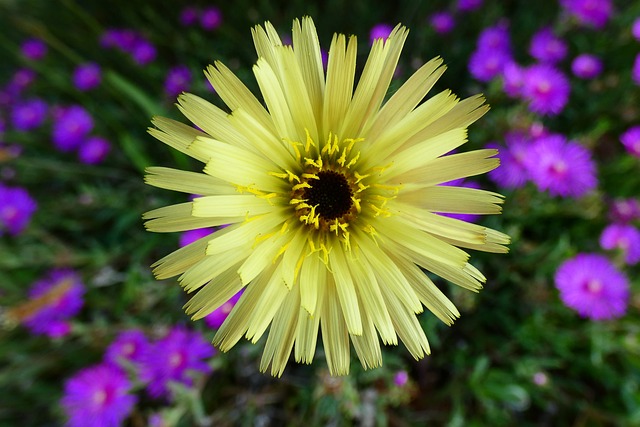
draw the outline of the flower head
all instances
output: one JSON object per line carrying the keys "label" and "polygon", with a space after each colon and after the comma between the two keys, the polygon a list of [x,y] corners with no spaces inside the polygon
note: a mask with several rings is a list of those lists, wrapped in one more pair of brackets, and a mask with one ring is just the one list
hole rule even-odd
{"label": "flower head", "polygon": [[506,52],[501,50],[487,49],[478,49],[472,53],[468,65],[471,75],[476,79],[483,82],[487,82],[500,75],[503,71],[506,65],[512,62],[511,56]]}
{"label": "flower head", "polygon": [[27,227],[33,214],[37,209],[37,203],[29,194],[26,190],[20,187],[11,187],[0,184],[0,236],[6,231],[11,235],[18,235]]}
{"label": "flower head", "polygon": [[506,148],[504,148],[494,143],[488,144],[486,148],[499,149],[500,166],[489,172],[489,178],[499,186],[505,188],[518,188],[523,187],[529,178],[529,174],[526,160],[529,156],[531,144],[530,140],[526,136],[519,132],[510,132],[505,135]]}
{"label": "flower head", "polygon": [[393,30],[393,28],[391,25],[384,23],[380,23],[373,26],[370,31],[369,38],[372,45],[376,39],[387,39]]}
{"label": "flower head", "polygon": [[106,350],[104,358],[105,362],[120,367],[125,367],[129,362],[140,368],[146,357],[147,352],[149,349],[149,343],[143,331],[137,329],[133,329],[121,332],[109,346]]}
{"label": "flower head", "polygon": [[613,7],[612,0],[561,0],[561,6],[581,24],[599,29],[603,28],[613,13]]}
{"label": "flower head", "polygon": [[506,22],[500,22],[495,25],[486,28],[479,34],[477,42],[477,50],[487,50],[485,51],[498,50],[507,53],[511,53],[511,41],[508,26]]}
{"label": "flower head", "polygon": [[107,365],[96,365],[82,370],[66,381],[64,388],[64,394],[61,401],[61,405],[68,419],[68,427],[119,427],[132,411],[137,400],[135,396],[130,393],[132,386],[124,373],[118,368]]}
{"label": "flower head", "polygon": [[547,190],[551,195],[566,197],[580,197],[595,188],[597,184],[596,169],[595,164],[588,149],[575,142],[568,141],[561,135],[550,135],[536,140],[530,148],[526,161],[527,169],[532,180],[541,191]]}
{"label": "flower head", "polygon": [[223,18],[222,13],[219,8],[213,6],[203,9],[200,15],[200,24],[203,29],[208,30],[213,30],[219,27],[222,23]]}
{"label": "flower head", "polygon": [[457,0],[456,9],[462,12],[468,12],[476,10],[482,6],[483,0]]}
{"label": "flower head", "polygon": [[93,128],[94,124],[92,116],[80,105],[74,105],[59,110],[55,116],[52,139],[54,144],[57,149],[63,152],[67,152],[76,149],[82,143]]}
{"label": "flower head", "polygon": [[628,152],[636,157],[640,157],[640,126],[632,126],[620,136],[620,140],[623,145]]}
{"label": "flower head", "polygon": [[21,46],[21,52],[24,58],[31,60],[36,61],[40,60],[46,56],[48,50],[46,44],[41,40],[36,38],[32,38],[24,41]]}
{"label": "flower head", "polygon": [[550,28],[546,27],[538,31],[533,37],[531,41],[529,51],[532,57],[541,62],[552,63],[558,62],[565,58],[568,50],[566,43],[563,40],[556,36]]}
{"label": "flower head", "polygon": [[580,54],[572,61],[571,68],[574,75],[582,79],[592,79],[598,76],[602,71],[603,67],[602,62],[597,56],[589,54]]}
{"label": "flower head", "polygon": [[520,97],[522,94],[522,88],[524,83],[525,69],[513,61],[509,61],[503,68],[502,73],[503,90],[509,97],[514,98]]}
{"label": "flower head", "polygon": [[198,22],[199,12],[197,8],[191,6],[187,6],[181,10],[179,19],[181,24],[184,26],[192,26]]}
{"label": "flower head", "polygon": [[404,387],[407,383],[409,379],[408,373],[406,371],[402,370],[403,371],[398,371],[394,376],[394,384],[399,387]]}
{"label": "flower head", "polygon": [[625,262],[629,265],[634,265],[640,261],[640,231],[632,225],[626,224],[612,224],[605,228],[600,237],[600,244],[603,249],[607,250],[620,249],[624,255]]}
{"label": "flower head", "polygon": [[529,101],[529,109],[536,113],[550,115],[556,115],[560,113],[567,104],[570,92],[570,84],[567,78],[562,72],[551,66],[546,64],[538,64],[526,68],[523,84],[522,93],[525,99]]}
{"label": "flower head", "polygon": [[640,86],[640,53],[638,53],[635,58],[634,61],[631,72],[631,77],[632,79],[635,84]]}
{"label": "flower head", "polygon": [[610,207],[609,216],[611,220],[617,223],[628,223],[640,219],[640,201],[637,199],[629,198],[627,199],[619,199],[613,200]]}
{"label": "flower head", "polygon": [[165,93],[168,98],[174,98],[182,92],[189,89],[192,77],[189,68],[183,65],[179,65],[170,69],[167,73],[164,84]]}
{"label": "flower head", "polygon": [[93,89],[100,85],[101,81],[101,73],[100,66],[95,63],[85,63],[76,67],[73,74],[73,82],[76,88],[81,91],[88,91]]}
{"label": "flower head", "polygon": [[444,11],[432,14],[429,20],[430,24],[437,34],[446,34],[450,33],[453,29],[455,25],[454,17],[451,13]]}
{"label": "flower head", "polygon": [[101,163],[109,153],[111,149],[111,144],[104,138],[97,136],[92,136],[80,144],[78,151],[78,157],[82,163],[91,165]]}
{"label": "flower head", "polygon": [[29,291],[29,295],[37,307],[25,320],[25,325],[33,334],[43,334],[53,338],[65,336],[70,332],[70,326],[68,320],[79,312],[83,305],[83,296],[85,289],[80,276],[74,271],[67,269],[51,270],[47,275],[34,283]]}
{"label": "flower head", "polygon": [[633,23],[631,29],[631,33],[634,38],[638,41],[640,41],[640,16],[633,21]]}
{"label": "flower head", "polygon": [[48,106],[45,101],[37,98],[35,99],[26,100],[15,104],[11,112],[11,121],[14,128],[20,131],[28,131],[40,127],[44,122],[47,116]]}
{"label": "flower head", "polygon": [[190,203],[160,208],[145,214],[146,226],[151,231],[175,231],[231,224],[155,263],[154,272],[159,279],[179,275],[187,292],[197,291],[185,309],[197,320],[225,303],[242,288],[244,292],[214,338],[214,344],[226,352],[244,336],[255,343],[269,330],[260,368],[281,376],[292,350],[298,362],[312,363],[320,328],[330,373],[346,374],[350,368],[350,340],[365,369],[382,365],[380,342],[396,345],[401,339],[416,359],[429,353],[428,341],[415,315],[427,307],[448,325],[459,315],[456,309],[421,270],[421,266],[467,289],[479,290],[485,279],[459,247],[505,253],[509,237],[499,232],[440,215],[436,213],[489,214],[500,212],[501,196],[487,191],[437,184],[483,173],[498,166],[495,149],[446,155],[466,142],[467,127],[487,111],[483,98],[476,95],[461,101],[447,90],[421,102],[444,70],[439,57],[425,64],[385,102],[407,32],[401,25],[393,29],[387,39],[375,38],[363,75],[355,80],[357,44],[355,36],[334,35],[325,76],[317,34],[310,17],[293,24],[293,46],[283,45],[271,23],[255,27],[253,35],[259,58],[254,70],[266,109],[227,67],[217,61],[206,73],[231,114],[191,94],[179,96],[180,109],[201,131],[168,119],[155,119],[151,135],[205,163],[204,174],[151,167],[145,180],[151,185],[201,195]]}
{"label": "flower head", "polygon": [[171,382],[180,383],[187,386],[192,386],[194,375],[198,373],[209,373],[211,369],[205,360],[214,355],[215,351],[207,341],[197,332],[189,330],[183,327],[173,327],[166,336],[152,343],[149,349],[146,353],[140,377],[147,382],[147,390],[152,397],[172,398],[172,394],[169,386]]}
{"label": "flower head", "polygon": [[139,39],[132,48],[130,52],[133,59],[137,64],[142,66],[150,63],[154,61],[157,55],[157,51],[154,45],[148,41],[144,39]]}
{"label": "flower head", "polygon": [[605,320],[620,317],[626,312],[629,296],[629,285],[626,276],[622,273],[604,256],[597,254],[590,254],[582,253],[564,262],[557,270],[555,276],[555,283],[560,293],[560,298],[566,306],[577,311],[580,316],[596,320]]}

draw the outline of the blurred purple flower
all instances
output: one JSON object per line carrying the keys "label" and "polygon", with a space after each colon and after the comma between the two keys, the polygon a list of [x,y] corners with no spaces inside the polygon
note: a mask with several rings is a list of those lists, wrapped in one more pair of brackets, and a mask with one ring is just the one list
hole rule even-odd
{"label": "blurred purple flower", "polygon": [[632,25],[631,32],[632,36],[637,40],[640,41],[640,17],[639,17],[634,20],[634,21]]}
{"label": "blurred purple flower", "polygon": [[194,7],[188,6],[184,7],[180,13],[180,18],[179,18],[181,25],[186,26],[190,26],[195,25],[198,21],[198,10]]}
{"label": "blurred purple flower", "polygon": [[48,108],[47,104],[43,100],[36,98],[18,102],[12,107],[11,116],[12,125],[16,130],[23,131],[28,131],[39,127],[45,120],[47,116]]}
{"label": "blurred purple flower", "polygon": [[214,229],[210,228],[200,228],[198,229],[190,230],[180,233],[179,243],[180,247],[186,246],[200,239],[213,233]]}
{"label": "blurred purple flower", "polygon": [[500,160],[500,166],[489,172],[488,176],[494,183],[503,188],[520,188],[524,186],[529,178],[526,161],[530,151],[531,142],[526,136],[519,132],[508,132],[505,136],[506,148],[494,143],[487,144],[487,148],[499,149],[498,157]]}
{"label": "blurred purple flower", "polygon": [[13,76],[9,85],[9,89],[15,92],[19,93],[30,85],[35,81],[36,75],[35,71],[30,69],[22,68],[16,71]]}
{"label": "blurred purple flower", "polygon": [[631,77],[633,81],[635,84],[640,86],[640,53],[635,57],[631,73]]}
{"label": "blurred purple flower", "polygon": [[479,34],[477,42],[477,50],[489,51],[493,50],[497,50],[511,54],[511,43],[508,26],[506,22],[499,22],[498,24],[486,28]]}
{"label": "blurred purple flower", "polygon": [[84,141],[88,134],[92,131],[94,124],[92,116],[82,107],[78,105],[73,105],[69,107],[62,108],[55,114],[52,134],[52,139],[54,144],[57,149],[63,152],[67,152],[75,149]]}
{"label": "blurred purple flower", "polygon": [[80,311],[84,303],[83,296],[85,289],[80,277],[75,271],[67,269],[51,270],[47,275],[34,283],[29,291],[29,298],[38,300],[42,299],[43,303],[38,309],[27,317],[24,322],[25,326],[33,333],[39,335],[46,335],[52,338],[58,338],[67,335],[70,331],[68,320]]}
{"label": "blurred purple flower", "polygon": [[183,65],[179,65],[170,69],[167,73],[164,84],[164,88],[165,94],[168,98],[173,99],[183,92],[189,90],[192,77],[189,68]]}
{"label": "blurred purple flower", "polygon": [[388,38],[393,29],[391,25],[384,23],[380,23],[373,26],[370,31],[370,42],[373,43],[375,39],[382,38],[383,40]]}
{"label": "blurred purple flower", "polygon": [[78,157],[82,163],[91,165],[101,163],[109,153],[111,149],[111,144],[104,138],[96,136],[93,136],[84,141],[79,145],[78,152]]}
{"label": "blurred purple flower", "polygon": [[467,12],[476,10],[482,6],[483,0],[458,0],[456,6],[457,10],[463,12]]}
{"label": "blurred purple flower", "polygon": [[37,203],[29,194],[25,189],[18,187],[10,187],[0,184],[0,236],[6,231],[14,236],[19,234],[27,227],[31,220],[33,214],[37,208]]}
{"label": "blurred purple flower", "polygon": [[76,88],[81,91],[88,91],[100,85],[101,81],[101,71],[100,66],[96,63],[85,63],[76,67],[73,74],[73,82]]}
{"label": "blurred purple flower", "polygon": [[455,25],[454,17],[451,13],[444,11],[433,13],[429,19],[430,24],[436,33],[441,34],[446,34],[450,33],[453,29]]}
{"label": "blurred purple flower", "polygon": [[640,157],[640,126],[632,126],[619,137],[621,142],[629,153],[637,157]]}
{"label": "blurred purple flower", "polygon": [[491,49],[479,49],[473,52],[469,60],[468,68],[472,76],[476,79],[483,82],[487,82],[500,75],[503,71],[506,65],[512,62],[511,56],[506,51]]}
{"label": "blurred purple flower", "polygon": [[403,370],[396,372],[394,376],[394,384],[398,387],[403,387],[407,384],[409,377],[407,372]]}
{"label": "blurred purple flower", "polygon": [[618,249],[621,250],[625,258],[625,262],[629,265],[634,265],[640,261],[640,231],[632,225],[626,224],[612,224],[605,228],[600,237],[600,245],[603,249],[608,250]]}
{"label": "blurred purple flower", "polygon": [[113,29],[107,29],[102,35],[100,41],[101,46],[111,48],[117,48],[125,52],[129,52],[132,50],[139,39],[139,35],[134,30],[128,29]]}
{"label": "blurred purple flower", "polygon": [[21,52],[23,57],[29,60],[37,61],[45,57],[47,53],[48,49],[46,44],[41,40],[36,38],[32,38],[24,41],[21,46]]}
{"label": "blurred purple flower", "polygon": [[568,49],[565,42],[554,34],[551,28],[545,27],[538,31],[532,38],[530,43],[529,52],[531,56],[539,61],[553,64],[560,61],[566,57]]}
{"label": "blurred purple flower", "polygon": [[556,134],[540,138],[533,142],[525,161],[529,175],[540,191],[547,190],[552,196],[573,197],[579,197],[594,189],[597,185],[596,170],[595,164],[588,149],[575,142],[567,141],[564,136]]}
{"label": "blurred purple flower", "polygon": [[610,207],[609,216],[612,221],[619,223],[628,223],[640,219],[640,201],[632,198],[620,199],[613,200]]}
{"label": "blurred purple flower", "polygon": [[606,24],[613,12],[613,5],[611,0],[561,0],[560,2],[562,7],[571,15],[576,18],[578,22],[584,25],[593,27],[597,29],[602,29]]}
{"label": "blurred purple flower", "polygon": [[514,98],[520,97],[522,94],[523,81],[525,72],[523,67],[512,61],[509,61],[504,67],[502,73],[503,90],[509,97]]}
{"label": "blurred purple flower", "polygon": [[119,367],[124,367],[129,363],[133,364],[136,368],[140,368],[150,345],[144,333],[138,329],[132,329],[120,333],[106,349],[104,359],[106,363]]}
{"label": "blurred purple flower", "polygon": [[529,101],[529,108],[532,112],[549,115],[556,115],[560,113],[567,104],[570,92],[570,84],[568,79],[562,72],[551,66],[546,64],[539,64],[528,67],[525,71],[524,83],[522,90],[524,98]]}
{"label": "blurred purple flower", "polygon": [[172,396],[169,386],[170,382],[181,383],[189,387],[193,385],[193,374],[197,372],[206,374],[212,370],[204,360],[209,358],[215,354],[215,348],[205,340],[200,333],[188,330],[180,325],[171,329],[165,337],[151,344],[143,365],[141,373],[141,378],[148,383],[147,390],[150,396],[157,398],[161,397],[171,400]]}
{"label": "blurred purple flower", "polygon": [[575,310],[580,316],[589,318],[593,320],[605,320],[620,317],[625,314],[629,297],[629,285],[626,276],[622,273],[603,255],[582,253],[577,255],[573,258],[565,261],[557,270],[555,276],[555,283],[560,293],[560,298],[566,306]]}
{"label": "blurred purple flower", "polygon": [[121,426],[123,422],[131,413],[137,400],[135,396],[130,393],[132,386],[127,377],[120,369],[106,365],[96,365],[80,371],[66,381],[64,387],[64,394],[61,400],[61,405],[68,419],[67,427],[116,427]]}
{"label": "blurred purple flower", "polygon": [[139,65],[143,66],[155,60],[157,53],[155,46],[146,40],[140,38],[135,44],[131,50],[130,53],[135,62]]}
{"label": "blurred purple flower", "polygon": [[204,319],[207,325],[212,328],[217,329],[221,326],[226,319],[233,308],[238,301],[242,294],[242,291],[237,293],[221,306],[205,317]]}
{"label": "blurred purple flower", "polygon": [[219,8],[214,6],[203,9],[200,15],[200,24],[202,28],[209,31],[217,29],[222,23],[223,19],[222,13]]}
{"label": "blurred purple flower", "polygon": [[582,79],[592,79],[597,77],[602,71],[603,67],[602,62],[597,56],[589,54],[580,54],[572,60],[571,68],[574,75]]}

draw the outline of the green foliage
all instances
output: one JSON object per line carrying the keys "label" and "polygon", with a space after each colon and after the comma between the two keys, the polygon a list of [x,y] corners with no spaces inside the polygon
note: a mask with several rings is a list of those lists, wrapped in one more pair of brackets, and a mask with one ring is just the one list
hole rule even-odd
{"label": "green foliage", "polygon": [[[463,314],[451,328],[444,325],[428,312],[419,316],[430,340],[432,355],[417,363],[404,348],[384,347],[384,367],[366,372],[354,361],[349,377],[333,378],[327,373],[320,348],[313,366],[290,364],[280,380],[258,373],[261,346],[245,343],[212,359],[213,374],[193,389],[176,387],[176,402],[170,405],[142,397],[128,423],[143,427],[152,413],[160,412],[167,426],[239,425],[377,426],[444,425],[450,426],[551,425],[599,426],[640,425],[640,327],[638,321],[638,267],[625,267],[633,294],[628,314],[620,320],[598,323],[583,319],[561,303],[552,280],[558,264],[579,252],[599,252],[598,236],[607,223],[608,204],[612,198],[640,196],[639,160],[624,153],[617,136],[639,120],[640,91],[628,77],[639,45],[628,33],[632,20],[640,14],[640,5],[617,2],[617,13],[604,31],[580,28],[570,21],[557,26],[569,44],[570,57],[587,50],[604,58],[605,75],[594,81],[573,80],[569,106],[559,117],[541,119],[503,93],[499,81],[484,86],[471,78],[466,66],[480,30],[508,18],[517,60],[530,63],[526,48],[531,35],[540,27],[557,22],[558,2],[487,1],[480,11],[459,16],[454,33],[440,37],[427,25],[427,18],[436,10],[453,10],[453,1],[372,3],[367,1],[236,1],[219,4],[225,18],[222,27],[211,32],[178,24],[183,2],[1,0],[0,5],[0,83],[8,82],[17,67],[32,67],[38,75],[28,93],[58,105],[82,104],[97,122],[94,133],[108,138],[114,146],[106,162],[91,166],[53,148],[48,126],[29,133],[7,131],[3,140],[23,147],[21,156],[0,162],[0,170],[10,184],[26,187],[39,204],[30,226],[19,236],[0,235],[0,316],[27,300],[27,288],[50,268],[65,266],[80,271],[88,288],[82,313],[74,319],[71,335],[58,340],[30,335],[20,324],[5,322],[0,330],[0,426],[57,426],[63,418],[59,403],[64,381],[80,369],[100,361],[106,347],[120,331],[138,326],[154,337],[166,326],[190,321],[181,308],[187,298],[174,280],[155,281],[148,266],[177,247],[177,236],[147,233],[142,226],[141,213],[186,199],[145,186],[142,177],[145,166],[160,165],[195,170],[197,165],[185,156],[175,153],[146,134],[152,115],[181,119],[173,100],[163,95],[163,80],[169,67],[184,63],[195,75],[191,91],[221,106],[218,97],[207,89],[201,70],[215,59],[226,63],[251,90],[258,91],[250,69],[255,59],[249,27],[269,19],[283,35],[289,32],[292,19],[309,13],[314,19],[324,48],[335,31],[359,36],[359,68],[364,64],[369,29],[378,22],[401,22],[411,29],[393,91],[414,71],[415,65],[441,54],[449,68],[435,89],[450,88],[461,96],[484,92],[493,110],[470,130],[470,148],[479,148],[511,129],[526,129],[535,121],[590,146],[599,165],[599,191],[577,200],[554,198],[532,187],[507,192],[503,216],[482,219],[482,224],[508,233],[513,238],[510,255],[472,254],[489,282],[479,295],[438,283]],[[142,32],[158,49],[158,59],[141,68],[122,53],[100,48],[97,40],[106,28],[131,28]],[[97,61],[104,70],[102,86],[88,94],[76,90],[69,79],[74,66],[87,61]],[[20,43],[29,36],[42,38],[50,48],[47,59],[37,63],[24,61],[19,52]],[[406,386],[394,385],[394,375],[404,369],[410,374]],[[214,333],[199,320],[194,327],[211,339]]]}

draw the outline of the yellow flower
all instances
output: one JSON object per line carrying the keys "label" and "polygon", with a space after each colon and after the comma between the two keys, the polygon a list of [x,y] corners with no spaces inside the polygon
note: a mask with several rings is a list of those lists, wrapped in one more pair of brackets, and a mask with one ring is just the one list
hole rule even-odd
{"label": "yellow flower", "polygon": [[269,330],[260,368],[280,377],[293,350],[297,362],[312,363],[320,328],[330,374],[347,374],[350,367],[350,340],[365,369],[382,365],[380,342],[397,345],[398,337],[417,360],[430,352],[428,342],[416,316],[425,306],[448,325],[460,314],[424,272],[429,271],[471,291],[478,291],[486,278],[468,262],[469,255],[458,247],[494,252],[507,252],[508,235],[437,213],[500,214],[501,195],[492,192],[437,184],[486,172],[498,166],[497,151],[488,149],[445,155],[468,141],[466,127],[488,112],[481,95],[460,100],[448,90],[423,100],[445,69],[439,57],[428,62],[385,102],[388,88],[409,30],[398,25],[386,40],[376,39],[356,85],[356,36],[333,35],[325,76],[316,29],[311,18],[293,22],[293,46],[283,45],[271,23],[255,27],[252,33],[259,59],[253,68],[266,108],[223,63],[216,62],[205,74],[231,112],[227,112],[192,94],[179,96],[179,110],[201,130],[164,118],[154,118],[150,133],[159,140],[204,163],[204,174],[159,167],[148,168],[147,183],[158,187],[200,195],[191,202],[156,209],[144,215],[149,231],[172,232],[227,224],[231,225],[176,251],[154,264],[154,273],[160,280],[176,276],[186,291],[195,294],[184,307],[194,319],[205,317],[244,287],[244,293],[214,338],[214,344],[226,352],[243,337],[255,343]]}

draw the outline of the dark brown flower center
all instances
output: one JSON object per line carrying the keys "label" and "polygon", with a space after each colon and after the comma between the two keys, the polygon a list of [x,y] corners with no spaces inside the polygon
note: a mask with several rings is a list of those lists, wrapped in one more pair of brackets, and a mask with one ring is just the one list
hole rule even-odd
{"label": "dark brown flower center", "polygon": [[319,179],[312,179],[307,182],[312,186],[304,189],[303,198],[307,200],[307,204],[311,206],[315,206],[316,214],[325,220],[332,220],[340,217],[347,213],[351,208],[353,204],[352,199],[353,194],[346,177],[341,173],[329,170],[316,173]]}

